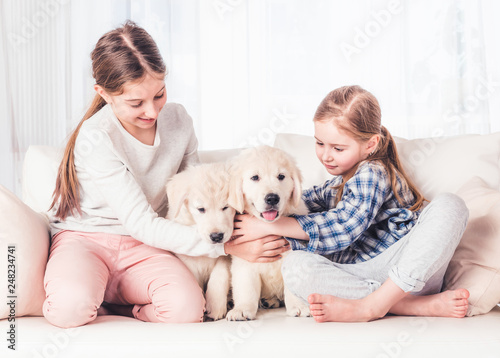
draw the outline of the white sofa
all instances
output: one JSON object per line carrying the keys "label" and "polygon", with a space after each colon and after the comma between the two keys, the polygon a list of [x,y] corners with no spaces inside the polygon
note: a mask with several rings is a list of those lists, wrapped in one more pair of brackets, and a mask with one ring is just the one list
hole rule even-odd
{"label": "white sofa", "polygon": [[[469,316],[463,319],[389,316],[370,323],[317,323],[311,318],[294,318],[286,316],[284,309],[261,310],[256,321],[238,322],[217,321],[198,324],[181,324],[175,325],[148,323],[120,316],[99,316],[93,323],[74,329],[61,329],[51,325],[40,314],[44,295],[42,281],[49,243],[46,220],[42,214],[49,205],[61,152],[60,148],[34,146],[29,149],[25,159],[22,202],[4,188],[0,188],[0,235],[1,241],[0,298],[8,302],[12,292],[17,317],[9,322],[10,306],[0,305],[0,330],[3,338],[0,344],[0,357],[226,357],[312,356],[316,354],[340,357],[500,357],[500,297],[500,133],[486,135],[471,135],[449,138],[407,140],[396,139],[404,166],[429,200],[442,191],[458,193],[466,202],[471,214],[468,228],[447,272],[446,286],[450,288],[462,286],[471,290]],[[306,136],[279,134],[274,145],[294,155],[304,175],[304,187],[323,182],[328,175],[316,159],[314,152],[314,138]],[[15,264],[16,288],[8,293],[8,263],[3,258],[7,257],[10,245],[15,247],[10,258]],[[222,160],[235,154],[237,150],[200,152],[203,162]],[[7,348],[14,341],[17,351]]]}

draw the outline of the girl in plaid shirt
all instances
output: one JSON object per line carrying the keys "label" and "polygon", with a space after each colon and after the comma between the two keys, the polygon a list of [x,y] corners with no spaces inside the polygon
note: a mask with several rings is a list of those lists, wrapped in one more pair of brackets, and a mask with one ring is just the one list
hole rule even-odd
{"label": "girl in plaid shirt", "polygon": [[318,107],[314,119],[317,157],[334,178],[303,192],[303,198],[309,209],[309,214],[304,216],[283,217],[272,223],[266,223],[246,215],[238,215],[234,233],[240,237],[233,243],[245,242],[269,235],[282,235],[288,237],[293,251],[284,260],[282,270],[286,286],[296,295],[309,302],[311,313],[317,322],[332,321],[368,321],[380,318],[387,314],[460,317],[464,317],[467,311],[469,292],[465,289],[441,292],[444,273],[465,229],[468,217],[468,211],[463,201],[455,195],[447,193],[439,195],[424,208],[424,198],[406,174],[400,162],[393,138],[386,128],[381,125],[381,111],[377,100],[372,94],[358,86],[347,86],[330,92]]}

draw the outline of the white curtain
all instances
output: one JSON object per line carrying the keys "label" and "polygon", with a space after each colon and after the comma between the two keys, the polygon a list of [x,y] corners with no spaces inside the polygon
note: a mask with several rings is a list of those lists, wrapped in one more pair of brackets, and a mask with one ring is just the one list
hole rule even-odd
{"label": "white curtain", "polygon": [[90,69],[90,52],[100,36],[130,18],[149,31],[158,44],[169,69],[167,81],[168,101],[182,103],[194,119],[201,150],[216,149],[272,143],[277,132],[313,134],[311,119],[318,104],[330,90],[348,84],[359,84],[373,93],[381,103],[384,125],[395,135],[408,138],[494,132],[500,130],[500,46],[497,36],[500,32],[500,23],[497,19],[500,3],[494,0],[422,0],[418,1],[378,0],[172,0],[0,0],[0,97],[1,183],[19,194],[22,157],[30,144],[63,146],[69,132],[77,125],[93,95],[93,82]]}

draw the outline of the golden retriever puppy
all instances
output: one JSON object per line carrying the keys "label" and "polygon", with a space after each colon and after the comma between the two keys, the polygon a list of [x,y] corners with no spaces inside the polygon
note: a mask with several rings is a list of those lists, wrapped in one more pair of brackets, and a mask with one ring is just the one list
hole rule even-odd
{"label": "golden retriever puppy", "polygon": [[[195,225],[202,239],[210,243],[226,243],[231,237],[233,229],[235,210],[228,205],[229,190],[228,185],[229,179],[228,166],[224,163],[210,163],[187,168],[186,170],[173,176],[167,184],[167,194],[169,206],[167,218],[185,225]],[[180,258],[195,276],[200,286],[204,290],[206,299],[206,315],[214,320],[224,318],[227,311],[227,300],[230,287],[230,258],[222,256],[218,258],[200,257],[194,257],[178,254],[176,256]]]}
{"label": "golden retriever puppy", "polygon": [[[231,175],[229,204],[239,212],[245,212],[267,222],[272,222],[283,216],[307,213],[307,209],[301,198],[302,191],[301,187],[302,177],[300,172],[291,156],[281,150],[267,146],[262,146],[242,151],[235,159],[231,168]],[[231,279],[234,308],[225,316],[229,320],[251,320],[255,318],[260,304],[265,307],[276,307],[284,300],[288,316],[310,316],[308,304],[291,294],[284,286],[281,270],[281,260],[270,263],[252,263],[236,257],[232,257],[231,272]]]}

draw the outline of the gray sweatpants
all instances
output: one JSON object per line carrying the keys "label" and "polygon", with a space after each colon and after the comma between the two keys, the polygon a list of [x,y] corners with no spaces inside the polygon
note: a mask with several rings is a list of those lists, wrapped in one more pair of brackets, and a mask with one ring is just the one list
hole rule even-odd
{"label": "gray sweatpants", "polygon": [[374,258],[364,262],[352,264],[341,264],[333,262],[320,255],[304,251],[293,251],[286,256],[282,265],[282,271],[285,284],[288,289],[297,296],[307,301],[307,297],[312,293],[327,294],[342,298],[353,299],[363,298],[377,289],[389,278],[405,292],[420,295],[426,295],[440,292],[446,269],[466,227],[468,216],[468,210],[463,200],[454,194],[445,193],[437,196],[425,207],[411,231],[404,237]]}

